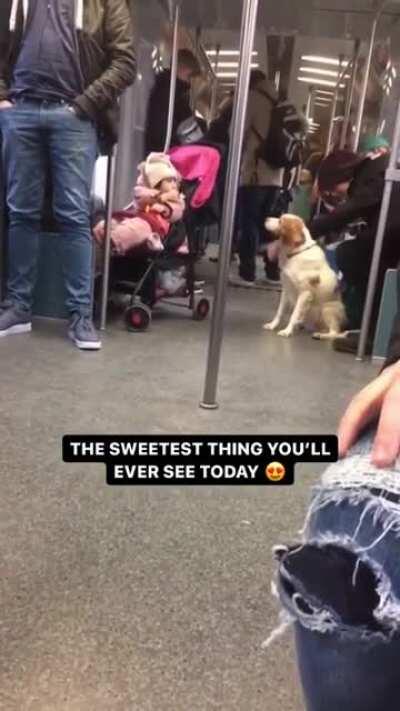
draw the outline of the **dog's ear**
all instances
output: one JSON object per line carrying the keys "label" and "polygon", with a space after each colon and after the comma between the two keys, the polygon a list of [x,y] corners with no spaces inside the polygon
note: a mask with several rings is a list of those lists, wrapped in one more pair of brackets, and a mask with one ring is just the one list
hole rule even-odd
{"label": "dog's ear", "polygon": [[291,248],[297,248],[301,246],[305,243],[306,239],[304,228],[305,228],[304,222],[296,216],[292,215],[285,215],[280,218],[280,234],[281,240],[286,247]]}

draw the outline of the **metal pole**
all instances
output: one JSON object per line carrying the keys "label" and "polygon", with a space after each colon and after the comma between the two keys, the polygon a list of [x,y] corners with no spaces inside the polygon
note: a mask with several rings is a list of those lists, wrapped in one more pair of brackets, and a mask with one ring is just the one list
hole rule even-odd
{"label": "metal pole", "polygon": [[306,108],[306,117],[308,120],[312,119],[313,103],[315,87],[311,86],[310,85],[308,96]]}
{"label": "metal pole", "polygon": [[111,246],[111,230],[113,206],[114,188],[115,184],[116,152],[117,149],[115,145],[108,157],[107,171],[106,204],[105,238],[104,245],[103,273],[102,284],[101,307],[100,329],[105,331],[107,323],[107,312],[109,292],[109,278],[110,268]]}
{"label": "metal pole", "polygon": [[174,19],[173,42],[172,48],[171,69],[170,91],[166,138],[164,148],[165,154],[169,149],[171,144],[173,127],[173,123],[175,107],[176,86],[177,80],[178,58],[178,38],[180,14],[180,4],[177,2],[175,6]]}
{"label": "metal pole", "polygon": [[213,70],[215,75],[213,80],[212,89],[210,108],[210,118],[209,123],[211,123],[216,117],[217,104],[218,86],[217,71],[218,73],[219,59],[221,46],[218,44],[216,48],[215,62]]}
{"label": "metal pole", "polygon": [[384,5],[386,4],[386,0],[383,0],[374,18],[371,31],[369,46],[366,64],[364,68],[364,76],[358,109],[356,124],[356,128],[354,137],[353,148],[354,152],[357,152],[359,145],[361,133],[362,122],[364,111],[369,79],[373,53],[378,22],[382,13]]}
{"label": "metal pole", "polygon": [[333,134],[334,127],[336,116],[336,111],[341,83],[345,76],[347,70],[347,66],[342,67],[344,59],[342,55],[340,55],[339,60],[339,68],[338,77],[332,101],[331,114],[329,127],[327,140],[325,152],[325,157],[329,156]]}
{"label": "metal pole", "polygon": [[354,55],[352,65],[352,69],[351,80],[348,89],[346,101],[345,112],[341,135],[340,146],[341,150],[345,147],[351,115],[354,93],[357,76],[361,44],[360,39],[356,39],[355,44]]}
{"label": "metal pole", "polygon": [[400,102],[399,104],[396,119],[395,129],[388,170],[385,177],[385,185],[381,207],[380,215],[375,242],[369,277],[367,293],[362,322],[359,345],[357,356],[357,360],[363,360],[365,356],[374,301],[384,239],[393,186],[393,182],[400,182],[400,170],[397,169],[400,144]]}
{"label": "metal pole", "polygon": [[206,374],[203,398],[200,406],[206,409],[216,409],[218,405],[216,399],[223,333],[226,298],[227,281],[230,263],[230,259],[241,158],[244,135],[251,66],[251,61],[256,25],[259,0],[243,0],[243,5],[238,80],[235,96],[232,125],[232,132],[229,153],[225,194],[221,227],[221,243],[218,266],[218,272],[215,297],[210,334]]}
{"label": "metal pole", "polygon": [[336,111],[338,98],[338,90],[339,92],[338,85],[335,89],[332,101],[331,113],[329,127],[328,134],[325,151],[325,157],[329,156],[330,151],[333,133],[336,115]]}

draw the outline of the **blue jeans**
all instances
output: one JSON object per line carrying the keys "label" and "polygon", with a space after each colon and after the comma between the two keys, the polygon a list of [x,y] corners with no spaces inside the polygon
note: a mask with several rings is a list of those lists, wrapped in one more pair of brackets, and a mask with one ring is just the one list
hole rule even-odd
{"label": "blue jeans", "polygon": [[[296,646],[307,711],[397,711],[400,707],[400,577],[399,556],[400,520],[399,485],[400,470],[397,466],[392,472],[375,472],[372,477],[367,455],[372,447],[372,439],[368,437],[358,444],[348,459],[333,466],[317,490],[309,512],[304,540],[300,545],[278,551],[279,565],[278,588],[282,603],[288,617],[294,624]],[[352,484],[355,474],[359,478],[364,459],[366,487]]]}
{"label": "blue jeans", "polygon": [[90,198],[92,178],[97,154],[97,135],[95,127],[89,120],[81,120],[66,104],[53,102],[20,100],[13,108],[0,110],[0,126],[2,134],[2,153],[5,176],[9,219],[9,266],[6,298],[23,310],[30,311],[36,278],[42,215],[47,172],[50,168],[53,191],[53,214],[60,234],[62,263],[67,295],[66,306],[70,313],[89,314],[91,309],[92,245],[90,226]]}

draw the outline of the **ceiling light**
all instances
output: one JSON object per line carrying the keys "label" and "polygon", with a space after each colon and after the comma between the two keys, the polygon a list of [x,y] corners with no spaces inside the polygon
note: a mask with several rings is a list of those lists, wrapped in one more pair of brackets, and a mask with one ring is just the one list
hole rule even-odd
{"label": "ceiling light", "polygon": [[[215,69],[224,69],[222,68],[231,69],[238,69],[239,67],[239,63],[237,62],[215,62],[217,63],[212,63],[212,67]],[[259,67],[259,63],[252,63],[250,68],[257,68]]]}
{"label": "ceiling light", "polygon": [[[206,52],[208,56],[218,56],[216,55],[223,56],[239,56],[241,51],[237,50],[220,50],[219,52],[216,50],[207,50],[207,52]],[[253,51],[251,55],[256,56],[258,55],[258,51]]]}
{"label": "ceiling light", "polygon": [[338,58],[334,58],[318,56],[310,55],[305,55],[301,57],[301,61],[306,61],[318,63],[344,67],[348,66],[349,62],[347,59],[341,62]]}
{"label": "ceiling light", "polygon": [[238,75],[237,72],[217,72],[217,77],[220,78],[237,78]]}
{"label": "ceiling light", "polygon": [[300,72],[311,73],[320,74],[326,76],[334,77],[338,77],[338,72],[332,70],[324,69],[320,69],[316,67],[300,67]]}
{"label": "ceiling light", "polygon": [[[304,77],[298,77],[298,81],[303,82],[305,82],[312,85],[318,85],[336,87],[336,82],[323,79],[316,77],[306,77],[302,76]],[[346,84],[340,84],[340,88],[345,88]]]}

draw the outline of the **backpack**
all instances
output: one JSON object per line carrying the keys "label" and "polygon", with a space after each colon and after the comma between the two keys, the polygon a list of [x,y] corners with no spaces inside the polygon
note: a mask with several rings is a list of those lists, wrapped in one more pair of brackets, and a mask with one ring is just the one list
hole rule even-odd
{"label": "backpack", "polygon": [[266,140],[259,136],[261,143],[259,150],[259,157],[267,163],[270,167],[277,169],[292,169],[297,167],[302,163],[303,153],[303,141],[299,136],[304,130],[304,122],[298,113],[294,105],[287,100],[281,101],[274,101],[265,91],[257,90],[262,93],[273,105],[270,128]]}

